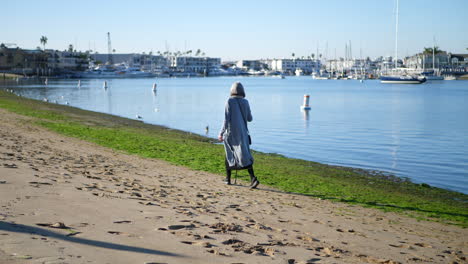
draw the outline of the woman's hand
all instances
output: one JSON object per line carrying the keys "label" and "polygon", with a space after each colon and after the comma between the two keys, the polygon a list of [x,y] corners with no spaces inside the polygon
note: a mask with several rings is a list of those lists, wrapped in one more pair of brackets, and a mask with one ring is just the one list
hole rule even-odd
{"label": "woman's hand", "polygon": [[223,137],[224,136],[220,135],[219,134],[218,139],[220,142],[223,141]]}

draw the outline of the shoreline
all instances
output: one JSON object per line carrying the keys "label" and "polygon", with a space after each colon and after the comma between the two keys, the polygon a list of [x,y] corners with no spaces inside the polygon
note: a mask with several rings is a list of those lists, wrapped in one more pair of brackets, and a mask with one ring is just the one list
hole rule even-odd
{"label": "shoreline", "polygon": [[[294,174],[289,180],[302,176],[297,168],[306,169],[316,184],[329,178],[343,180],[339,175],[360,178],[357,174],[319,164],[272,155],[256,153],[258,166],[263,181],[257,190],[249,190],[242,180],[232,187],[222,184],[220,173],[205,172],[224,168],[221,164],[193,169],[211,160],[197,161],[198,156],[190,151],[191,163],[184,158],[184,148],[204,149],[203,156],[220,155],[220,150],[203,137],[113,116],[21,98],[0,91],[0,156],[2,160],[0,170],[0,263],[56,262],[77,263],[299,263],[369,263],[466,262],[468,231],[459,219],[439,218],[439,222],[427,221],[428,216],[417,212],[417,208],[400,208],[395,213],[389,205],[380,205],[377,198],[375,204],[360,204],[343,197],[327,197],[324,188],[322,193],[288,193],[280,189],[292,187],[268,174],[271,163],[286,163]],[[170,160],[168,154],[156,159],[151,152],[170,152],[172,148],[180,160]],[[423,189],[433,196],[438,191],[427,187]],[[463,217],[467,208],[452,212]],[[276,188],[264,184],[276,179]],[[155,145],[154,136],[166,139]],[[305,188],[310,182],[301,177]],[[319,178],[321,170],[325,172],[326,178]],[[356,189],[356,193],[366,197],[362,190]],[[148,152],[141,153],[148,145],[152,146]],[[122,147],[116,147],[112,142],[118,142]],[[451,194],[443,191],[439,195]],[[376,185],[380,182],[373,177]]]}
{"label": "shoreline", "polygon": [[[310,157],[293,151],[288,154],[288,150],[276,149],[270,150],[263,148],[263,152],[261,149],[257,152],[268,154],[268,151],[273,151],[269,154],[278,154],[283,156],[286,158],[305,160],[339,168],[354,168],[357,170],[361,169],[367,171],[367,174],[375,174],[386,175],[392,177],[394,176],[407,181],[407,177],[412,183],[439,188],[446,190],[468,194],[462,187],[460,188],[458,184],[463,183],[460,178],[462,176],[457,176],[459,180],[447,181],[445,182],[432,179],[442,179],[450,173],[450,171],[440,170],[437,175],[429,174],[436,177],[419,177],[419,171],[410,167],[404,168],[399,170],[395,170],[386,164],[390,160],[386,157],[378,158],[375,163],[368,163],[373,161],[371,160],[360,160],[357,162],[353,162],[353,160],[326,158],[322,160],[319,156],[315,157]],[[189,131],[181,130],[182,132],[193,133],[203,137],[206,135],[200,131]],[[446,162],[446,169],[457,168],[457,165]],[[65,100],[56,99],[54,102],[58,104],[64,105]],[[411,166],[416,167],[421,166],[421,161],[424,164],[423,160],[419,161]],[[124,116],[114,115],[117,117],[128,118],[132,120],[138,120],[128,116]],[[163,125],[154,124],[158,126],[166,127]],[[11,85],[16,85],[13,81]],[[38,98],[34,100],[39,100],[42,98]],[[79,109],[86,110],[83,107]],[[178,130],[178,128],[173,128],[174,130]],[[142,119],[138,121],[144,122]],[[424,168],[427,170],[432,168]],[[105,110],[102,110],[104,115]],[[54,101],[50,99],[49,102]],[[285,153],[279,153],[283,151]]]}
{"label": "shoreline", "polygon": [[[12,99],[16,102],[18,109],[6,108],[18,113],[39,118],[36,124],[62,134],[83,139],[101,145],[144,157],[162,159],[174,164],[188,167],[194,169],[224,175],[224,168],[219,156],[225,154],[222,146],[218,144],[216,139],[193,133],[158,125],[149,124],[142,121],[68,106],[48,103],[21,97],[0,91],[0,109],[2,97]],[[366,169],[325,164],[294,158],[290,158],[280,154],[264,153],[253,150],[253,154],[256,159],[256,171],[266,178],[262,183],[275,187],[287,192],[303,194],[309,196],[360,204],[366,206],[377,207],[385,210],[408,207],[407,204],[415,198],[419,200],[415,205],[433,200],[434,196],[438,197],[435,201],[437,205],[436,216],[440,218],[441,204],[459,203],[457,207],[465,211],[456,222],[468,227],[468,195],[463,193],[431,186],[425,183],[413,183],[409,178],[401,178],[385,171],[371,170]],[[284,180],[286,175],[300,178],[304,177],[309,174],[315,177],[309,182]],[[404,196],[411,195],[411,192],[418,192],[417,196],[400,201],[390,198],[396,194]],[[108,134],[123,137],[111,142],[107,141]],[[143,141],[152,142],[154,150],[148,149]],[[41,109],[39,115],[30,112],[31,106],[37,109]],[[160,155],[151,152],[160,149],[169,155]],[[374,198],[378,195],[385,195],[390,200]],[[95,129],[96,134],[90,136],[86,134],[91,129]],[[371,193],[369,197],[359,200],[358,196]],[[155,132],[163,134],[161,138],[154,139]],[[240,173],[240,180],[247,180],[247,175]],[[271,179],[267,176],[275,176],[279,172],[285,174]],[[430,210],[416,207],[417,211],[425,212]],[[389,188],[389,192],[383,192],[377,188]],[[298,186],[304,183],[311,186]],[[199,153],[207,151],[206,156]],[[351,184],[350,188],[342,184]],[[176,157],[180,155],[187,157],[182,158]],[[320,190],[316,190],[317,186],[321,186]],[[134,138],[128,141],[126,137]],[[84,124],[87,131],[83,131]],[[406,206],[399,206],[400,202]],[[164,145],[158,148],[157,144]],[[297,171],[300,176],[294,175]]]}

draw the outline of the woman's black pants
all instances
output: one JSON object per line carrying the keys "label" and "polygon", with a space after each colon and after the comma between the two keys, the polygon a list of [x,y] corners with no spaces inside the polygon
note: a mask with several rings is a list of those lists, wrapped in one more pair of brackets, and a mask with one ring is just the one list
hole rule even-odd
{"label": "woman's black pants", "polygon": [[[226,158],[225,161],[226,173],[227,179],[230,179],[231,177],[231,173],[233,169],[229,167],[229,164]],[[252,181],[255,177],[253,167],[253,165],[252,165],[245,168],[243,169],[247,169],[249,173],[249,174]]]}

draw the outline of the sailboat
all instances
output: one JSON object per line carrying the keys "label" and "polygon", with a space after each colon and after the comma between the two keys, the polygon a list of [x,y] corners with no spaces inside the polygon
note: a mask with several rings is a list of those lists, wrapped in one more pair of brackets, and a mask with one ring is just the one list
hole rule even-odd
{"label": "sailboat", "polygon": [[419,84],[423,83],[427,80],[424,76],[420,76],[410,75],[404,72],[398,71],[398,16],[399,4],[399,0],[396,0],[396,22],[395,45],[395,65],[394,72],[389,74],[390,75],[383,75],[380,77],[381,83],[387,83],[412,84]]}

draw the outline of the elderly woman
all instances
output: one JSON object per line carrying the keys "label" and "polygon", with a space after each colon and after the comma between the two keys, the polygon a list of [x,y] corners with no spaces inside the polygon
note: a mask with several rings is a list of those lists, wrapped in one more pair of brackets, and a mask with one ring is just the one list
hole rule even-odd
{"label": "elderly woman", "polygon": [[254,160],[250,151],[250,137],[247,125],[247,122],[252,122],[252,117],[249,102],[245,99],[245,92],[241,82],[236,82],[231,86],[230,93],[230,97],[227,101],[225,107],[225,118],[218,139],[224,142],[226,157],[225,161],[226,169],[226,176],[225,183],[229,185],[231,184],[231,170],[248,169],[251,180],[250,188],[254,189],[258,186],[259,182],[254,174],[253,165]]}

